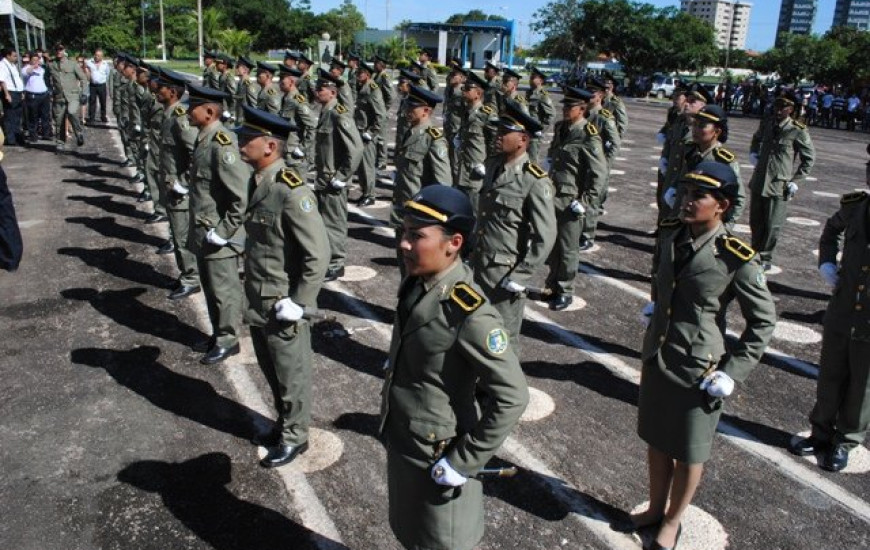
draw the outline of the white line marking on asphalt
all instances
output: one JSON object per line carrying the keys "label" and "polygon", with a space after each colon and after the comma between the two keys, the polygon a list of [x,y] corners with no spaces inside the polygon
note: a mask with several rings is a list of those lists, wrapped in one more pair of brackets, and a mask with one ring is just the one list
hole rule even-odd
{"label": "white line marking on asphalt", "polygon": [[27,229],[38,225],[44,223],[45,220],[23,220],[18,222],[19,229]]}
{"label": "white line marking on asphalt", "polygon": [[785,220],[796,225],[814,227],[820,225],[820,222],[812,219],[800,217],[789,217]]}
{"label": "white line marking on asphalt", "polygon": [[814,182],[819,180],[816,177],[808,176],[807,176],[806,175],[805,180],[809,182]]}
{"label": "white line marking on asphalt", "polygon": [[649,185],[654,188],[657,188],[658,186],[658,182],[654,181],[650,182],[649,181]]}
{"label": "white line marking on asphalt", "polygon": [[785,321],[778,321],[773,334],[773,338],[790,342],[802,344],[815,344],[821,342],[823,336],[816,331],[796,323]]}
{"label": "white line marking on asphalt", "polygon": [[627,158],[623,157],[614,157],[614,160],[617,161],[627,161]]}
{"label": "white line marking on asphalt", "polygon": [[836,193],[829,192],[825,191],[815,191],[815,190],[811,192],[816,195],[821,197],[834,198],[838,198],[841,196]]}
{"label": "white line marking on asphalt", "polygon": [[611,175],[624,175],[627,173],[623,170],[620,170],[612,169],[610,172]]}

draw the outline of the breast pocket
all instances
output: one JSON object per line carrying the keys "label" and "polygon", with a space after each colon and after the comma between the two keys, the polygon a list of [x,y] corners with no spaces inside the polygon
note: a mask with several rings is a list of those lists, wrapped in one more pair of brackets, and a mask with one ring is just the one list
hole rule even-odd
{"label": "breast pocket", "polygon": [[495,214],[501,219],[507,221],[509,220],[514,221],[519,220],[522,216],[522,209],[524,198],[520,196],[507,195],[503,193],[499,193],[494,197],[495,209]]}
{"label": "breast pocket", "polygon": [[266,243],[269,232],[276,222],[276,214],[270,211],[263,209],[259,209],[254,211],[250,217],[246,226],[248,237],[259,243]]}

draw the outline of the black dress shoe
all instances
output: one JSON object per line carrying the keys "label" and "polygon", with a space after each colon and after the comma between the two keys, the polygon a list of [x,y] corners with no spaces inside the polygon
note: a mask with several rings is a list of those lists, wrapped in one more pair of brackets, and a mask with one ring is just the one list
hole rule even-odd
{"label": "black dress shoe", "polygon": [[200,359],[200,363],[206,365],[211,365],[219,363],[227,359],[228,357],[239,354],[240,350],[240,345],[237,343],[227,348],[221,346],[215,345]]}
{"label": "black dress shoe", "polygon": [[167,241],[157,249],[156,253],[161,255],[170,254],[174,253],[175,249],[174,243],[171,241]]}
{"label": "black dress shoe", "polygon": [[281,466],[290,463],[299,455],[307,451],[309,445],[307,441],[298,445],[281,444],[269,448],[266,456],[260,461],[260,465],[267,468],[271,468]]}
{"label": "black dress shoe", "polygon": [[204,353],[209,351],[215,346],[216,342],[216,338],[213,336],[195,342],[191,345],[191,349],[196,352]]}
{"label": "black dress shoe", "polygon": [[584,240],[580,242],[579,251],[583,252],[588,251],[592,249],[594,245],[594,241],[592,240]]}
{"label": "black dress shoe", "polygon": [[165,215],[154,213],[145,219],[145,224],[154,224],[164,222],[169,220]]}
{"label": "black dress shoe", "polygon": [[826,442],[819,439],[813,436],[810,436],[789,444],[789,451],[793,454],[800,456],[806,456],[827,450],[830,445]]}
{"label": "black dress shoe", "polygon": [[201,291],[201,286],[183,285],[178,288],[169,294],[168,297],[171,300],[179,300],[190,296]]}
{"label": "black dress shoe", "polygon": [[324,279],[325,282],[335,281],[339,278],[344,276],[345,272],[345,268],[343,266],[339,268],[329,268],[326,273]]}
{"label": "black dress shoe", "polygon": [[660,544],[654,539],[648,548],[648,550],[676,550],[682,531],[682,525],[680,524],[675,538],[673,546],[669,547],[665,547]]}
{"label": "black dress shoe", "polygon": [[835,444],[825,454],[820,464],[821,467],[826,470],[832,472],[838,472],[844,469],[847,465],[849,452],[843,444]]}
{"label": "black dress shoe", "polygon": [[151,192],[146,189],[144,189],[137,198],[137,202],[141,203],[144,202],[151,201],[152,199]]}
{"label": "black dress shoe", "polygon": [[371,206],[375,204],[375,199],[372,197],[363,197],[358,203],[359,208],[360,207],[364,207]]}
{"label": "black dress shoe", "polygon": [[85,142],[84,137],[82,134],[78,135],[76,139],[77,141],[77,146],[83,146]]}
{"label": "black dress shoe", "polygon": [[549,308],[554,311],[560,311],[566,309],[573,301],[573,296],[565,294],[556,295],[550,302]]}

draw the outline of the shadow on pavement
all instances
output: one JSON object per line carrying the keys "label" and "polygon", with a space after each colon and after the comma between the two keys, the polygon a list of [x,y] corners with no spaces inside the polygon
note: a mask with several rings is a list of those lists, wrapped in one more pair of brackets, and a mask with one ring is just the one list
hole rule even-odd
{"label": "shadow on pavement", "polygon": [[655,241],[654,235],[645,230],[634,229],[616,225],[609,224],[605,222],[599,222],[598,229],[601,230],[625,234],[653,240]]}
{"label": "shadow on pavement", "polygon": [[598,241],[609,243],[619,246],[636,250],[649,254],[653,254],[655,248],[654,244],[639,243],[621,234],[612,234],[610,235],[601,235],[597,237]]}
{"label": "shadow on pavement", "polygon": [[821,301],[827,303],[830,298],[830,294],[801,289],[786,285],[768,278],[767,280],[767,284],[770,291],[775,294],[781,294]]}
{"label": "shadow on pavement", "polygon": [[334,427],[341,430],[351,431],[366,436],[377,438],[380,421],[380,414],[371,414],[359,412],[345,413],[339,416],[333,423]]}
{"label": "shadow on pavement", "polygon": [[637,406],[639,389],[637,385],[615,375],[610,371],[593,361],[586,361],[575,364],[552,363],[543,361],[523,361],[522,366],[523,370],[530,378],[547,379],[561,381],[571,381],[604,397],[618,400],[632,406]]}
{"label": "shadow on pavement", "polygon": [[106,179],[98,179],[94,180],[90,179],[71,178],[61,179],[62,183],[72,183],[81,187],[104,193],[132,197],[137,197],[141,194],[134,189],[128,186],[114,185],[108,184]]}
{"label": "shadow on pavement", "polygon": [[146,233],[144,231],[117,223],[114,217],[90,218],[92,217],[68,217],[64,219],[68,223],[81,224],[97,232],[106,237],[125,240],[136,243],[157,247],[161,246],[165,243],[165,239]]}
{"label": "shadow on pavement", "polygon": [[74,170],[94,177],[127,180],[131,177],[120,169],[117,171],[108,171],[97,165],[87,165],[83,166],[71,165],[63,165],[62,168]]}
{"label": "shadow on pavement", "polygon": [[[604,351],[614,355],[618,355],[627,358],[640,359],[641,355],[638,350],[603,340],[597,337],[580,333],[572,330],[564,329],[567,331],[581,338],[588,343]],[[537,339],[545,342],[570,346],[549,330],[540,322],[524,319],[521,332],[524,336]],[[559,330],[554,327],[554,330]]]}
{"label": "shadow on pavement", "polygon": [[[580,262],[587,265],[588,265],[603,274],[612,278],[622,280],[636,281],[646,283],[651,283],[651,278],[650,276],[628,271],[600,266],[596,265],[591,262]],[[586,274],[581,273],[581,277]]]}
{"label": "shadow on pavement", "polygon": [[71,195],[66,197],[69,200],[81,202],[101,209],[108,213],[143,220],[150,215],[139,210],[132,204],[124,202],[115,202],[112,197],[107,195],[95,196]]}
{"label": "shadow on pavement", "polygon": [[361,373],[383,379],[383,365],[388,356],[384,351],[367,345],[357,340],[341,322],[319,322],[312,327],[312,348],[314,352],[353,369]]}
{"label": "shadow on pavement", "polygon": [[370,242],[370,243],[391,249],[395,249],[395,239],[380,234],[375,232],[375,227],[369,225],[362,227],[353,227],[348,229],[348,237],[357,240]]}
{"label": "shadow on pavement", "polygon": [[129,253],[126,249],[119,247],[90,249],[77,247],[58,248],[58,254],[78,258],[87,265],[101,270],[106,273],[135,283],[161,288],[168,288],[176,282],[173,278],[163,274],[156,270],[153,265],[129,259]]}
{"label": "shadow on pavement", "polygon": [[[318,297],[318,303],[319,307],[325,309],[355,317],[359,316],[349,303],[357,304],[373,312],[376,316],[376,320],[390,324],[393,322],[395,311],[388,308],[334,291],[324,285]],[[396,287],[398,290],[398,281]]]}

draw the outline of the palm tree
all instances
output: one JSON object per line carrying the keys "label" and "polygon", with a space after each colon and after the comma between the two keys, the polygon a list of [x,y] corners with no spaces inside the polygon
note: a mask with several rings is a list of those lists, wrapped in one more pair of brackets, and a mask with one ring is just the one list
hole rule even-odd
{"label": "palm tree", "polygon": [[236,57],[247,54],[257,37],[251,34],[248,30],[234,29],[225,29],[217,32],[217,43],[220,50],[232,56]]}
{"label": "palm tree", "polygon": [[214,50],[220,48],[219,36],[221,29],[225,28],[226,16],[222,11],[214,7],[209,7],[202,11],[203,40],[205,49]]}

